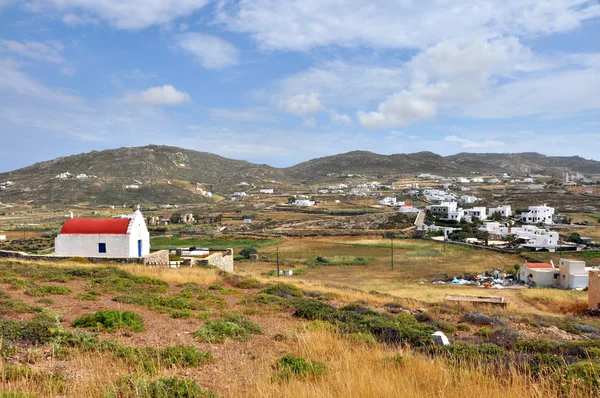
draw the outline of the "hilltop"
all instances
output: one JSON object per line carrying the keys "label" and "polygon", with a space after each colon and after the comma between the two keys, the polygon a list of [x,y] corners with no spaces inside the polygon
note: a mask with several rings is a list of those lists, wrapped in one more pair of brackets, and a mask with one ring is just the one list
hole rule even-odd
{"label": "hilltop", "polygon": [[204,193],[209,191],[219,194],[227,194],[244,188],[239,186],[240,182],[248,182],[247,189],[275,184],[305,183],[312,184],[349,174],[376,178],[382,176],[408,176],[420,173],[431,173],[445,176],[478,173],[541,173],[559,176],[565,172],[600,173],[600,162],[575,156],[569,157],[546,156],[537,153],[501,154],[490,153],[486,154],[462,153],[445,157],[429,152],[406,154],[382,155],[366,151],[356,151],[313,159],[288,168],[277,168],[263,164],[257,164],[242,160],[229,159],[218,155],[168,146],[149,145],[144,147],[123,148],[85,153],[37,163],[14,171],[0,174],[0,182],[11,181],[15,184],[0,191],[0,202],[7,203],[52,204],[67,204],[88,203],[92,204],[151,203],[205,203],[213,201]]}

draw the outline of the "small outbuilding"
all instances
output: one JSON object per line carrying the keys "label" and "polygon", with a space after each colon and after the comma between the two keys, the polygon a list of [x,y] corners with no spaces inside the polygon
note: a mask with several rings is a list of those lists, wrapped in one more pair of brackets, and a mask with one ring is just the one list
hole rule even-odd
{"label": "small outbuilding", "polygon": [[55,239],[55,256],[62,256],[124,258],[141,257],[150,253],[150,238],[144,217],[138,209],[133,214],[111,218],[70,218],[63,225],[61,231]]}

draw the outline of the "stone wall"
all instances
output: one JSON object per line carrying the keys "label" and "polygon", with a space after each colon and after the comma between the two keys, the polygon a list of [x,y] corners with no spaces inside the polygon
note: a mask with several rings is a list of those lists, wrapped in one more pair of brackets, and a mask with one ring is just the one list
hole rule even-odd
{"label": "stone wall", "polygon": [[228,250],[214,252],[208,256],[200,259],[195,260],[195,264],[201,266],[214,266],[222,270],[229,272],[234,272],[233,249],[226,249]]}
{"label": "stone wall", "polygon": [[[129,258],[121,257],[84,257],[91,263],[104,263],[108,262],[127,263],[134,263],[148,265],[155,265],[168,266],[169,262],[168,251],[163,250],[140,257],[133,257]],[[38,255],[24,253],[11,251],[0,251],[0,258],[10,258],[24,260],[36,261],[57,262],[73,258],[73,256]]]}
{"label": "stone wall", "polygon": [[169,266],[169,250],[161,250],[156,252],[152,253],[146,255],[141,258],[142,264],[147,265],[160,265]]}
{"label": "stone wall", "polygon": [[588,294],[588,307],[592,310],[596,310],[600,309],[600,271],[596,270],[589,271]]}

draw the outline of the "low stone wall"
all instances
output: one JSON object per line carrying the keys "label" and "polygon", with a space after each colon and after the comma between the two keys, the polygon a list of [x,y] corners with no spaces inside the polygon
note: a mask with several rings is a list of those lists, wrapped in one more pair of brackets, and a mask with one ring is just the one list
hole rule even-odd
{"label": "low stone wall", "polygon": [[141,258],[142,264],[147,265],[154,265],[169,266],[170,262],[169,261],[169,250],[161,250],[156,252],[152,253],[146,255]]}
{"label": "low stone wall", "polygon": [[214,266],[222,270],[229,272],[234,272],[233,249],[228,249],[223,251],[216,251],[206,257],[195,260],[194,261],[195,264],[201,266]]}
{"label": "low stone wall", "polygon": [[[169,266],[169,260],[168,251],[164,250],[149,254],[140,258],[125,258],[119,257],[115,258],[107,257],[84,257],[91,263],[103,263],[110,262],[139,264],[150,265],[156,265]],[[10,251],[0,251],[0,258],[10,258],[24,260],[36,261],[57,262],[67,260],[75,257],[71,256],[37,255],[20,252]]]}

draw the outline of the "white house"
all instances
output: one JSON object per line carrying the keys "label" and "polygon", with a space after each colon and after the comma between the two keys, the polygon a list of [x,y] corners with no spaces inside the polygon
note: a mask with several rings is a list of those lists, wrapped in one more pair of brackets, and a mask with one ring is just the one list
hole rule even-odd
{"label": "white house", "polygon": [[478,200],[477,197],[470,195],[464,195],[460,197],[460,201],[464,203],[470,204],[474,203]]}
{"label": "white house", "polygon": [[272,194],[274,193],[274,189],[272,188],[267,188],[263,189],[260,189],[260,193],[267,194]]}
{"label": "white house", "polygon": [[514,236],[516,241],[522,241],[521,247],[527,247],[538,250],[539,249],[544,249],[553,250],[558,246],[559,234],[556,232],[528,225],[521,227],[508,227],[497,222],[487,222],[478,230],[505,238],[508,236]]}
{"label": "white house", "polygon": [[519,270],[517,274],[517,280],[536,286],[557,286],[560,275],[559,269],[555,267],[552,261],[549,263],[525,263]]}
{"label": "white house", "polygon": [[503,206],[488,208],[488,217],[492,217],[495,213],[499,213],[502,218],[507,218],[512,216],[512,210],[510,205],[503,205]]}
{"label": "white house", "polygon": [[588,286],[589,278],[589,270],[592,268],[587,268],[584,261],[580,261],[560,259],[559,267],[560,271],[560,286],[565,289],[571,289],[584,288]]}
{"label": "white house", "polygon": [[292,204],[293,206],[304,207],[312,206],[316,203],[314,201],[306,200],[295,200]]}
{"label": "white house", "polygon": [[55,255],[60,256],[105,257],[118,258],[141,257],[150,253],[150,238],[143,215],[139,210],[130,215],[111,218],[70,218],[63,225],[61,231],[55,239]]}
{"label": "white house", "polygon": [[475,208],[464,209],[464,217],[472,219],[477,219],[484,220],[487,218],[486,207],[473,207]]}
{"label": "white house", "polygon": [[526,223],[535,224],[540,223],[549,224],[553,224],[552,217],[554,215],[555,209],[544,204],[540,206],[529,206],[529,211],[521,214],[521,221]]}
{"label": "white house", "polygon": [[394,197],[384,197],[383,199],[379,201],[380,206],[381,205],[388,206],[395,206],[397,202],[396,198]]}
{"label": "white house", "polygon": [[429,210],[432,214],[437,215],[447,216],[450,212],[453,212],[457,210],[457,203],[455,202],[442,202],[438,205],[435,205],[427,206],[427,210]]}
{"label": "white house", "polygon": [[476,178],[472,178],[471,181],[473,183],[482,183],[484,182],[483,178],[477,177]]}

